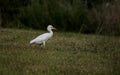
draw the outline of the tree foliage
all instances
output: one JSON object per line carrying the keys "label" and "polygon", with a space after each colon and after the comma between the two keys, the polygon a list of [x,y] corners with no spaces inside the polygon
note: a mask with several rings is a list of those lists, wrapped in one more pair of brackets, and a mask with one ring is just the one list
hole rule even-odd
{"label": "tree foliage", "polygon": [[6,27],[25,28],[41,29],[45,28],[48,24],[52,24],[57,27],[61,30],[66,31],[75,31],[85,33],[91,33],[116,35],[120,35],[120,17],[117,16],[119,16],[120,9],[119,5],[120,1],[112,0],[4,0],[0,0],[0,26],[2,27]]}

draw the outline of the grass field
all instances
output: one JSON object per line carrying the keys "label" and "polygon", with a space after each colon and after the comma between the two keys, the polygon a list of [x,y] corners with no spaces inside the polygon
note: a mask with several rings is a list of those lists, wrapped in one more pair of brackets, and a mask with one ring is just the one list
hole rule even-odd
{"label": "grass field", "polygon": [[0,29],[0,75],[120,75],[120,37],[107,36],[93,35],[87,35],[75,33],[65,32],[55,32],[55,33],[52,39],[51,39],[46,43],[46,47],[44,48],[40,46],[36,45],[35,45],[30,46],[28,42],[40,34],[46,32],[44,31],[27,30],[9,29]]}

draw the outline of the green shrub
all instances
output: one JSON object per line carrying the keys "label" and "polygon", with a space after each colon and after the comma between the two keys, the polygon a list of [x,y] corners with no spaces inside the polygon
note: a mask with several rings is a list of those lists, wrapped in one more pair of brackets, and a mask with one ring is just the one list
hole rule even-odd
{"label": "green shrub", "polygon": [[120,10],[120,5],[119,7],[120,1],[102,0],[95,1],[93,0],[24,0],[20,0],[14,1],[6,0],[6,2],[3,0],[1,0],[0,3],[2,4],[0,7],[0,26],[3,27],[20,28],[24,28],[41,29],[45,29],[48,24],[51,24],[58,28],[61,31],[71,31],[85,33],[101,34],[108,35],[120,35],[120,14],[119,16]]}

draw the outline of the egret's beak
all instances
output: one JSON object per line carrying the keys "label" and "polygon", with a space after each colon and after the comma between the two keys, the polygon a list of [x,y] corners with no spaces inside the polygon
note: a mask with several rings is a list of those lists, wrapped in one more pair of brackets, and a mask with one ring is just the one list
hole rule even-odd
{"label": "egret's beak", "polygon": [[58,30],[54,27],[51,29],[56,30]]}

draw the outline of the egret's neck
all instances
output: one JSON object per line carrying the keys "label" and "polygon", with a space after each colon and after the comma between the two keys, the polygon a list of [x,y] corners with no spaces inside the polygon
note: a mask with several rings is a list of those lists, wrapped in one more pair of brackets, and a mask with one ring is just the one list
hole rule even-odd
{"label": "egret's neck", "polygon": [[52,34],[53,34],[53,33],[52,29],[48,29],[48,32]]}

